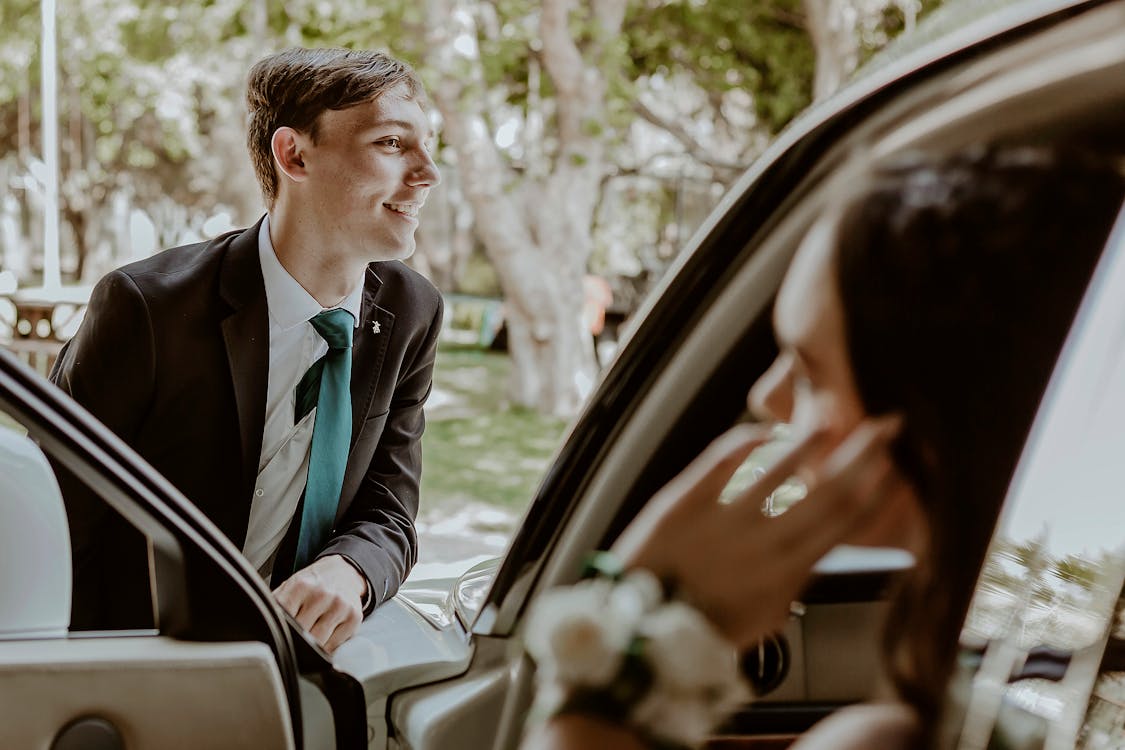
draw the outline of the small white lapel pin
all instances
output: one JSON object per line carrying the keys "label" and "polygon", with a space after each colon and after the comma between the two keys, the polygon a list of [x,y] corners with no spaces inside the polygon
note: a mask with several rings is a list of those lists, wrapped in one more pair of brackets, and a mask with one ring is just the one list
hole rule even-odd
{"label": "small white lapel pin", "polygon": [[373,334],[379,334],[381,331],[380,323],[376,320],[372,322],[372,330]]}

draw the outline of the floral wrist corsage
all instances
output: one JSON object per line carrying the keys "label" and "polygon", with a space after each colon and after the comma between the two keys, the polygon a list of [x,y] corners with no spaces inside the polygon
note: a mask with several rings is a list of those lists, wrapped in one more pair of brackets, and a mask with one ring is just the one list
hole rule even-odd
{"label": "floral wrist corsage", "polygon": [[537,665],[537,692],[532,714],[542,719],[562,713],[581,713],[628,725],[658,744],[693,747],[701,743],[716,726],[752,696],[740,672],[738,653],[697,610],[682,601],[666,600],[660,580],[643,569],[609,576],[605,572],[620,569],[605,553],[598,553],[590,565],[599,575],[571,586],[550,590],[538,598],[530,614],[525,637],[526,649]]}

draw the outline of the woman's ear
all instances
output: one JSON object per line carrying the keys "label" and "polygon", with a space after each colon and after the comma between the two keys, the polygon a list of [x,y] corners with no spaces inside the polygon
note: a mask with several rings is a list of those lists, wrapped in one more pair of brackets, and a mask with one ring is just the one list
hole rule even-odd
{"label": "woman's ear", "polygon": [[276,165],[282,174],[295,182],[302,182],[307,177],[307,173],[304,157],[307,147],[307,139],[305,135],[290,127],[284,126],[276,130],[271,139],[271,148]]}

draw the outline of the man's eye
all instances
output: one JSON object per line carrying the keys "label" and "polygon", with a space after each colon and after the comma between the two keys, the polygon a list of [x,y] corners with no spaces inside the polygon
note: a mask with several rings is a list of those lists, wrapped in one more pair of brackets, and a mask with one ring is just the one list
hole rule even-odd
{"label": "man's eye", "polygon": [[386,138],[388,139],[383,139],[377,142],[379,146],[380,145],[385,146],[396,149],[400,147],[400,143],[401,143],[399,138]]}

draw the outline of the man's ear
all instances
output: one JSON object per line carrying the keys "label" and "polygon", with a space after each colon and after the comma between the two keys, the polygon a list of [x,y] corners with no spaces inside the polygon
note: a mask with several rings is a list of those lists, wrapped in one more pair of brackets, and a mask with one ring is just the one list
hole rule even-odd
{"label": "man's ear", "polygon": [[307,136],[288,126],[277,128],[271,139],[271,148],[276,164],[281,172],[295,182],[301,182],[308,176],[304,160],[304,156],[308,143]]}

